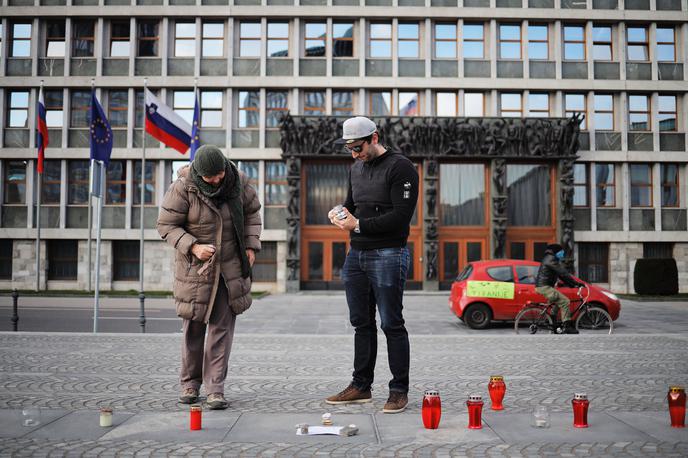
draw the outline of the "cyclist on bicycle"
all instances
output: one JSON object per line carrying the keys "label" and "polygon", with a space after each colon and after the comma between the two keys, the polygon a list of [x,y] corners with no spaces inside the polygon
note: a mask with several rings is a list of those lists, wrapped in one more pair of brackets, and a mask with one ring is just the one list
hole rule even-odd
{"label": "cyclist on bicycle", "polygon": [[558,244],[549,244],[546,248],[545,255],[542,260],[537,274],[535,288],[536,292],[545,297],[548,301],[561,310],[562,319],[564,326],[564,333],[569,334],[579,334],[572,320],[570,308],[570,300],[562,293],[555,288],[558,279],[562,280],[568,287],[574,287],[585,286],[585,284],[579,282],[572,277],[561,263],[565,253],[563,247]]}

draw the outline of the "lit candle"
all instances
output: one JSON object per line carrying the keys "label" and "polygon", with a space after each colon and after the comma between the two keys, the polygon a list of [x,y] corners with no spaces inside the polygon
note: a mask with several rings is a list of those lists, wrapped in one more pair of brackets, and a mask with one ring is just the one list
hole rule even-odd
{"label": "lit candle", "polygon": [[111,427],[112,423],[113,409],[109,407],[104,407],[100,409],[100,426],[103,427]]}

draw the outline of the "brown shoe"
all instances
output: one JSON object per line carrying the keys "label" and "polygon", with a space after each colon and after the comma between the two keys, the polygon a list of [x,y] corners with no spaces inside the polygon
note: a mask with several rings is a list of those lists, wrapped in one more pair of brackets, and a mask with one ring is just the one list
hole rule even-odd
{"label": "brown shoe", "polygon": [[206,402],[210,410],[222,410],[227,409],[228,403],[225,399],[223,393],[213,393],[208,396]]}
{"label": "brown shoe", "polygon": [[335,405],[358,403],[366,403],[372,401],[371,388],[362,391],[358,389],[352,384],[351,384],[338,394],[328,397],[325,402],[328,404]]}
{"label": "brown shoe", "polygon": [[185,388],[182,392],[179,398],[179,402],[183,404],[190,404],[195,403],[198,399],[199,393],[198,389],[190,388]]}
{"label": "brown shoe", "polygon": [[383,413],[398,413],[404,411],[408,403],[408,398],[407,393],[400,392],[396,391],[391,391],[388,399],[383,409]]}

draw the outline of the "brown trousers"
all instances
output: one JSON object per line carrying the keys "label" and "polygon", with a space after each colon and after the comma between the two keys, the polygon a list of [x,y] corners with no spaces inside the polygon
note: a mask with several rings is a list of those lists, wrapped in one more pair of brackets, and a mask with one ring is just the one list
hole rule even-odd
{"label": "brown trousers", "polygon": [[[183,389],[188,388],[199,389],[203,383],[208,394],[217,393],[224,393],[224,382],[227,376],[228,362],[231,350],[235,327],[236,315],[232,312],[229,302],[229,295],[223,278],[221,276],[208,325],[202,322],[184,320],[183,326],[182,355],[180,378],[180,383]],[[208,331],[205,341],[206,327]]]}
{"label": "brown trousers", "polygon": [[549,302],[553,304],[561,310],[561,317],[562,321],[566,321],[571,320],[570,301],[566,296],[555,288],[550,286],[544,286],[540,287],[535,287],[536,292],[540,294],[546,298]]}

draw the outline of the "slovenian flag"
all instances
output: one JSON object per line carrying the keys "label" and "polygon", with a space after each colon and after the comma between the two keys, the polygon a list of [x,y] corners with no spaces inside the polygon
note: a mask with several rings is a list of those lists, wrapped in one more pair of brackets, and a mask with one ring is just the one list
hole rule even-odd
{"label": "slovenian flag", "polygon": [[155,138],[167,146],[175,149],[184,155],[189,148],[191,143],[192,128],[183,118],[174,112],[171,108],[164,104],[151,92],[146,87],[145,92],[145,107],[146,111],[145,126],[145,130]]}
{"label": "slovenian flag", "polygon": [[41,86],[39,93],[39,97],[37,105],[37,146],[38,150],[37,169],[38,173],[42,175],[44,168],[45,149],[49,143],[49,138],[46,120],[46,110],[43,93],[43,89]]}

